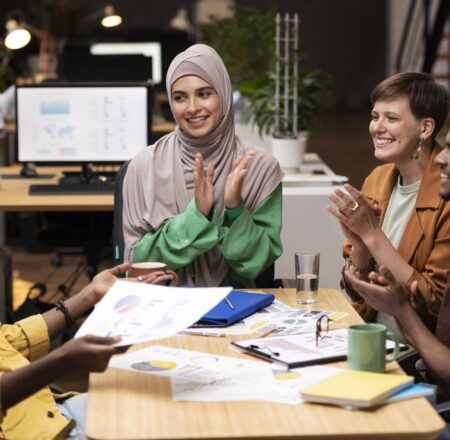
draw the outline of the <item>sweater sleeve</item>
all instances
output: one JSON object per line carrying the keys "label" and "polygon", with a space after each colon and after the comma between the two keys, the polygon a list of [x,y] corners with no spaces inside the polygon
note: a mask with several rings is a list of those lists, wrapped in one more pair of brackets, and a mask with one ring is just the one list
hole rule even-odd
{"label": "sweater sleeve", "polygon": [[145,261],[164,261],[170,269],[176,270],[191,263],[195,258],[209,250],[217,244],[219,234],[215,212],[209,219],[202,214],[195,206],[195,201],[191,200],[185,212],[179,214],[165,221],[161,227],[155,231],[151,231],[144,235],[132,248],[132,256],[134,262]]}
{"label": "sweater sleeve", "polygon": [[0,378],[0,425],[2,424],[5,414],[1,405],[1,379],[4,373],[12,368],[9,363],[11,356],[15,357],[18,352],[25,358],[31,362],[43,356],[48,353],[50,347],[50,343],[47,326],[44,319],[41,315],[35,315],[11,325],[5,324],[0,325],[1,340],[0,344],[3,352],[0,362],[1,367]]}
{"label": "sweater sleeve", "polygon": [[3,336],[11,346],[31,362],[43,356],[48,353],[50,346],[50,342],[48,334],[48,329],[44,319],[41,315],[35,315],[17,322],[12,325],[1,325],[0,330]]}
{"label": "sweater sleeve", "polygon": [[5,414],[3,410],[2,404],[2,400],[1,398],[2,394],[1,387],[1,377],[3,374],[1,371],[0,376],[0,425],[2,424]]}
{"label": "sweater sleeve", "polygon": [[219,247],[232,272],[242,278],[253,280],[268,266],[276,260],[282,253],[282,246],[280,236],[282,221],[282,188],[281,184],[251,212],[247,209],[242,204],[233,210],[226,210],[222,219],[219,236]]}

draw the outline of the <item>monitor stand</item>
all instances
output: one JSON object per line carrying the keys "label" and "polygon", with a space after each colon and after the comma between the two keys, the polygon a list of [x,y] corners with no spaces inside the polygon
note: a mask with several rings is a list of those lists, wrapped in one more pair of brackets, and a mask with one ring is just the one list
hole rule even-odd
{"label": "monitor stand", "polygon": [[64,172],[64,176],[58,181],[62,184],[67,183],[72,183],[81,182],[87,184],[94,183],[107,180],[106,177],[94,171],[94,164],[90,162],[91,163],[83,163],[81,167],[81,172],[76,172],[68,171]]}
{"label": "monitor stand", "polygon": [[1,174],[0,176],[4,179],[49,179],[53,178],[56,174],[39,174],[36,169],[34,163],[30,162],[27,162],[23,164],[22,168],[19,173],[11,173]]}

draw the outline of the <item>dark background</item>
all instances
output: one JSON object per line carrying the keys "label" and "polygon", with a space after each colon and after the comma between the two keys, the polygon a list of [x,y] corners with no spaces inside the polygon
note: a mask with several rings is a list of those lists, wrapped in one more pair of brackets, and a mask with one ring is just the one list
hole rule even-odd
{"label": "dark background", "polygon": [[[239,4],[256,7],[264,11],[273,8],[282,13],[298,13],[301,20],[299,30],[301,51],[304,55],[300,67],[317,68],[329,74],[333,80],[330,92],[321,96],[322,107],[316,129],[311,135],[307,151],[316,152],[338,174],[347,175],[356,187],[360,187],[364,179],[377,163],[373,156],[373,147],[368,132],[368,127],[371,105],[368,97],[373,87],[386,76],[387,56],[388,20],[387,1],[380,0],[235,0]],[[57,14],[59,25],[63,25],[63,32],[69,35],[66,44],[68,49],[91,42],[148,41],[158,41],[162,42],[163,77],[172,58],[178,53],[194,42],[187,34],[169,29],[169,22],[175,16],[179,6],[186,7],[194,24],[196,0],[111,0],[117,11],[123,18],[123,24],[117,28],[104,29],[97,23],[81,26],[75,26],[80,17],[87,17],[103,8],[109,2],[96,0],[58,0],[56,4],[65,6],[66,10]],[[40,18],[35,4],[52,2],[52,0],[1,0],[0,5],[0,19],[3,23],[7,13],[16,8],[24,11],[26,19],[37,24]],[[26,67],[28,54],[38,54],[38,40],[33,37],[32,44],[14,53],[13,64],[19,69]],[[170,112],[163,109],[163,115],[170,118]],[[158,88],[164,91],[164,81]],[[256,34],[254,42],[256,48],[258,39]],[[400,31],[404,23],[398,23]]]}
{"label": "dark background", "polygon": [[[264,10],[275,7],[279,12],[299,13],[300,19],[300,38],[301,48],[305,56],[302,60],[303,67],[318,68],[330,74],[333,79],[332,93],[322,99],[327,107],[365,108],[369,106],[368,97],[370,90],[385,76],[387,20],[386,2],[382,0],[279,0],[275,2],[270,0],[237,0],[242,4],[260,8]],[[68,46],[88,41],[161,41],[163,54],[163,75],[174,55],[188,46],[192,41],[183,33],[170,30],[168,24],[177,11],[178,6],[185,5],[193,19],[196,1],[192,0],[179,1],[175,0],[156,1],[144,0],[115,0],[111,2],[123,18],[123,24],[117,28],[106,30],[92,24],[76,31],[74,23],[82,17],[86,17],[105,6],[107,2],[96,0],[65,0],[57,2],[65,7],[58,20],[64,25],[64,32],[69,31]],[[36,12],[36,5],[43,2],[26,0],[3,0],[0,4],[0,19],[3,24],[8,12],[14,9],[21,9],[29,21],[39,21],[39,12]],[[17,66],[24,65],[27,53],[37,53],[37,43],[35,38],[33,44],[15,53],[13,62]],[[257,35],[254,44],[258,44]]]}

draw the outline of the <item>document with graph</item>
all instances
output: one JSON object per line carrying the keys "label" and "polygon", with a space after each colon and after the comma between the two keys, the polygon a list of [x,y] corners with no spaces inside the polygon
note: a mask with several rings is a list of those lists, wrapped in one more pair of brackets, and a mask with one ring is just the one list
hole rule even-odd
{"label": "document with graph", "polygon": [[121,340],[116,346],[124,346],[146,341],[169,337],[188,327],[198,320],[224,298],[233,289],[229,288],[177,288],[146,284],[128,281],[117,281],[97,305],[94,310],[77,332],[76,337],[92,334],[99,336],[121,336]]}

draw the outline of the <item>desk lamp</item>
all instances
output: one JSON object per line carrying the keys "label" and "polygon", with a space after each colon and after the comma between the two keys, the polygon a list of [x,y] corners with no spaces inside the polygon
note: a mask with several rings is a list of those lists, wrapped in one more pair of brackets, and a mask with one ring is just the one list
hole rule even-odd
{"label": "desk lamp", "polygon": [[15,50],[20,49],[24,47],[30,42],[31,38],[31,34],[24,20],[23,13],[18,10],[9,13],[7,17],[5,26],[6,30],[6,35],[4,44],[8,49]]}
{"label": "desk lamp", "polygon": [[116,14],[114,7],[111,5],[107,5],[104,9],[104,16],[101,21],[102,26],[107,28],[111,27],[115,27],[121,24],[122,22],[122,18],[120,15]]}

